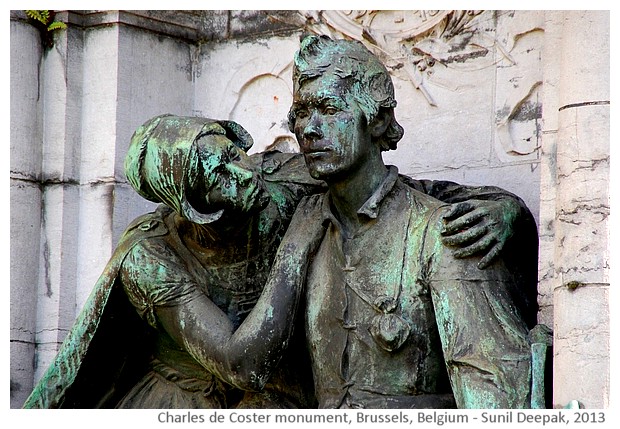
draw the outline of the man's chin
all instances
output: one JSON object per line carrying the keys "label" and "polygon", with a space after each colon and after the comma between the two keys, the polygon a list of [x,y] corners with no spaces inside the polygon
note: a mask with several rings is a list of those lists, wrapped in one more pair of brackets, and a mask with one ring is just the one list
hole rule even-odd
{"label": "man's chin", "polygon": [[329,165],[320,165],[308,164],[308,170],[312,178],[319,180],[324,180],[329,177],[333,175],[333,168]]}
{"label": "man's chin", "polygon": [[338,170],[334,168],[323,168],[317,169],[309,168],[309,172],[311,177],[317,180],[322,180],[320,181],[328,182],[337,180],[339,181],[345,174]]}

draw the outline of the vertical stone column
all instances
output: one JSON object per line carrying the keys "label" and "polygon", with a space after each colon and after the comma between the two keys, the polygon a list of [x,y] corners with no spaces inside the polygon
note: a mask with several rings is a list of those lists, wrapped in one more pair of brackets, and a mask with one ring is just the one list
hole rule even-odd
{"label": "vertical stone column", "polygon": [[608,11],[568,11],[557,13],[556,17],[561,18],[561,45],[556,45],[561,54],[557,111],[556,171],[557,187],[555,203],[554,272],[553,284],[554,322],[555,341],[554,346],[554,404],[561,407],[571,400],[578,400],[587,408],[606,408],[609,402],[609,228],[609,98],[610,25]]}
{"label": "vertical stone column", "polygon": [[543,83],[542,87],[543,123],[543,128],[541,132],[540,165],[540,202],[539,227],[539,260],[538,283],[539,322],[553,328],[553,306],[554,286],[556,281],[555,270],[555,239],[556,217],[557,178],[556,151],[558,130],[559,84],[561,70],[561,50],[557,48],[562,45],[562,27],[563,11],[546,11],[544,21],[544,38],[542,55]]}
{"label": "vertical stone column", "polygon": [[76,306],[73,312],[73,318],[80,311],[109,258],[113,249],[112,236],[112,216],[114,208],[115,166],[117,143],[117,120],[119,29],[117,25],[103,27],[85,28],[83,50],[83,92],[81,113],[79,191],[80,206],[77,227],[77,247],[79,256],[77,262]]}
{"label": "vertical stone column", "polygon": [[[55,19],[68,23],[68,29],[56,32],[53,47],[44,51],[37,29],[28,24],[24,12],[14,10],[11,14],[11,394],[11,408],[20,407],[53,358],[107,262],[121,233],[134,217],[154,209],[153,204],[141,198],[127,185],[123,170],[123,162],[131,134],[144,120],[163,113],[190,114],[194,104],[194,83],[192,79],[192,60],[187,42],[181,37],[166,37],[159,33],[168,27],[159,20],[142,19],[142,28],[124,24],[139,19],[137,15],[117,11],[85,12],[58,11]],[[179,24],[176,35],[185,28]]]}
{"label": "vertical stone column", "polygon": [[41,215],[41,189],[39,181],[41,176],[41,134],[39,108],[39,69],[42,53],[41,41],[38,31],[30,25],[20,20],[16,12],[11,11],[10,62],[10,87],[10,232],[11,242],[10,271],[10,397],[11,407],[19,407],[33,388],[32,369],[35,350],[35,334],[36,292],[38,275]]}
{"label": "vertical stone column", "polygon": [[80,30],[71,27],[56,34],[53,46],[44,54],[41,69],[42,127],[42,150],[43,154],[42,171],[42,183],[41,262],[39,266],[39,279],[36,316],[37,324],[35,371],[34,376],[35,381],[41,376],[56,353],[74,319],[77,250],[75,229],[79,208],[78,176],[80,163],[79,144],[79,135],[81,127],[82,35]]}

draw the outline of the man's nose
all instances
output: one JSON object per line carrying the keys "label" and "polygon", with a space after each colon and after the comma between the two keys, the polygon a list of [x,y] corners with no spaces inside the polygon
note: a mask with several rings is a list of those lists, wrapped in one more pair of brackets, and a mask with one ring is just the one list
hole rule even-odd
{"label": "man's nose", "polygon": [[321,125],[320,114],[315,110],[311,115],[303,131],[303,136],[308,139],[315,140],[323,138],[323,133],[321,130]]}

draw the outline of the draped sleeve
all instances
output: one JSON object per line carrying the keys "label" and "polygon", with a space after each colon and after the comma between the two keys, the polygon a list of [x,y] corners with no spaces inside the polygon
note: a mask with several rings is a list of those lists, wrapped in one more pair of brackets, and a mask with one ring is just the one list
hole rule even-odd
{"label": "draped sleeve", "polygon": [[444,356],[458,408],[529,408],[531,380],[531,356],[528,329],[519,308],[515,304],[511,290],[515,288],[515,277],[500,258],[485,270],[477,269],[475,257],[455,259],[441,243],[439,235],[440,214],[431,223],[425,239],[424,265],[425,281],[429,284]]}
{"label": "draped sleeve", "polygon": [[124,288],[129,300],[144,320],[154,328],[158,327],[154,311],[159,307],[183,305],[191,301],[197,296],[204,294],[203,290],[199,287],[196,280],[182,259],[163,237],[158,237],[142,241],[128,253],[122,266],[120,275]]}

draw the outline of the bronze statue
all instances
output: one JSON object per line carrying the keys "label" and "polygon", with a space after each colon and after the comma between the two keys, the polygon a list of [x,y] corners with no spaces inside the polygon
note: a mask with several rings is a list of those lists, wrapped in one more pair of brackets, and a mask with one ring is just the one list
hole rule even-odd
{"label": "bronze statue", "polygon": [[[291,339],[301,290],[290,287],[292,280],[266,276],[299,198],[324,186],[308,176],[299,156],[276,153],[258,155],[251,159],[243,152],[253,144],[250,136],[234,122],[164,115],[148,121],[134,133],[125,164],[128,180],[141,196],[163,204],[154,212],[138,218],[128,228],[55,360],[26,402],[26,408],[138,408],[311,407],[315,405],[310,372],[305,353],[295,353],[305,343]],[[307,258],[306,237],[292,237],[286,258],[295,260]],[[294,364],[278,364],[288,344],[288,351],[295,354]],[[300,274],[286,271],[284,277]]]}
{"label": "bronze statue", "polygon": [[[359,200],[387,179],[381,190],[399,189],[399,207],[389,224],[381,224],[384,194],[363,206],[364,225],[346,224],[343,233],[372,232],[367,265],[347,254],[343,266],[369,286],[380,285],[378,289],[351,288],[319,309],[317,295],[339,291],[317,291],[316,280],[324,264],[336,263],[324,249],[335,223],[325,232],[316,211],[320,201],[332,201],[334,215],[327,222],[347,222],[345,200],[332,197],[341,185],[355,178],[376,144],[394,144],[399,133],[396,121],[388,133],[372,139],[368,118],[390,116],[392,106],[376,107],[380,115],[356,111],[356,97],[368,98],[360,80],[353,99],[344,81],[352,81],[344,69],[316,71],[304,69],[298,56],[291,124],[304,148],[303,155],[272,152],[246,156],[252,138],[235,122],[163,115],[147,122],[135,132],[126,161],[127,178],[141,196],[163,204],[156,212],[138,218],[129,227],[56,358],[25,404],[27,408],[77,407],[180,408],[247,407],[312,407],[317,406],[303,329],[306,316],[311,352],[320,366],[313,368],[320,406],[355,405],[350,399],[337,403],[328,398],[333,384],[356,369],[353,357],[372,336],[377,352],[390,358],[367,373],[369,377],[406,362],[405,370],[376,386],[378,392],[385,383],[402,382],[404,403],[385,393],[380,400],[368,400],[366,406],[453,406],[450,387],[445,373],[436,322],[429,294],[434,281],[435,260],[454,261],[453,253],[464,259],[454,265],[453,273],[465,267],[474,278],[492,276],[501,256],[515,248],[513,233],[533,225],[529,212],[517,197],[495,187],[470,188],[449,182],[416,181],[376,164],[377,171],[366,171],[349,196]],[[332,311],[343,297],[360,308],[350,309],[372,319],[365,340],[342,350],[341,371],[324,364],[323,333],[335,333],[333,340],[342,341],[341,331],[317,324],[316,311]],[[526,319],[536,321],[530,288],[516,288],[508,300],[497,299],[503,306],[515,301]],[[348,114],[344,119],[317,127],[317,109],[326,117]],[[505,289],[483,287],[476,293],[503,294]],[[301,198],[317,194],[303,201],[289,230],[285,231]],[[413,281],[419,263],[426,264],[419,282]],[[383,76],[370,87],[381,92],[380,85],[389,85]],[[377,268],[376,246],[380,246],[382,269]],[[316,42],[306,40],[301,50],[314,49]],[[423,350],[427,358],[408,354],[413,349]],[[408,403],[411,391],[424,402]],[[338,138],[311,139],[312,132]],[[418,247],[422,236],[428,239],[422,253]],[[454,204],[447,207],[424,193]],[[326,147],[314,147],[310,142],[323,140]],[[362,328],[348,327],[346,332],[362,332]],[[408,371],[413,358],[418,372]],[[303,296],[307,269],[308,295]],[[325,321],[343,316],[328,313]],[[446,309],[446,330],[451,316]],[[508,307],[497,314],[512,313]]]}
{"label": "bronze statue", "polygon": [[[534,284],[522,284],[500,257],[485,269],[479,269],[477,256],[458,258],[441,242],[445,216],[451,214],[446,204],[409,186],[393,167],[385,166],[380,152],[394,148],[404,133],[394,116],[395,99],[391,79],[382,63],[360,43],[315,36],[304,38],[294,61],[294,94],[289,119],[312,177],[327,182],[328,192],[303,199],[292,222],[300,224],[297,217],[304,217],[306,231],[313,237],[318,230],[324,235],[316,252],[309,261],[300,261],[301,271],[307,270],[305,324],[319,406],[329,408],[529,408],[531,404],[531,341],[528,333],[535,323]],[[507,204],[505,214],[512,218],[511,209]]]}

